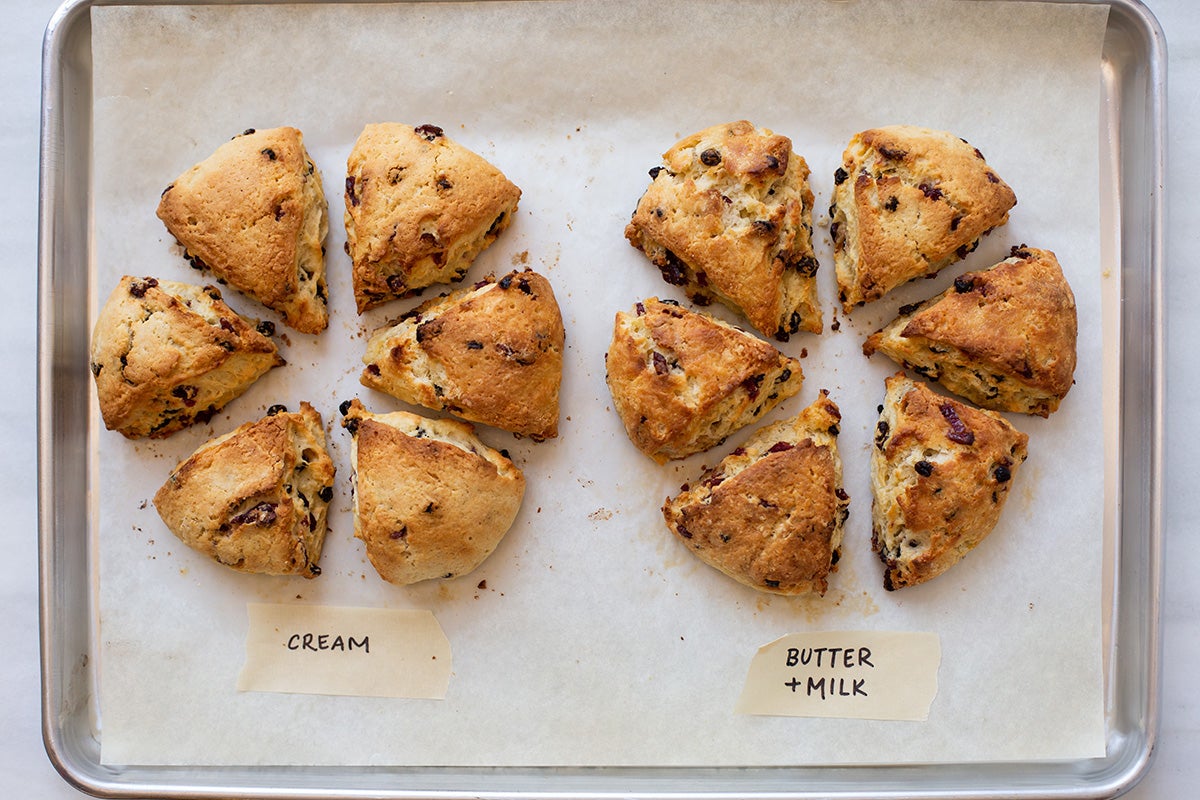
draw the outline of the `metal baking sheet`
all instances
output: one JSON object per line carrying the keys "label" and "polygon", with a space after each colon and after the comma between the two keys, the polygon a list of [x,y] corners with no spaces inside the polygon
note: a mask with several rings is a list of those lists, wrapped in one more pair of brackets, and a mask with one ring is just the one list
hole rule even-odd
{"label": "metal baking sheet", "polygon": [[95,727],[92,579],[86,536],[86,463],[89,456],[86,372],[82,372],[89,334],[86,311],[95,288],[78,278],[92,257],[90,187],[91,96],[89,3],[66,5],[53,21],[46,40],[41,250],[40,449],[45,731],[49,753],[66,777],[91,792],[111,796],[371,796],[587,795],[754,795],[768,792],[788,796],[920,796],[942,792],[967,797],[1045,795],[1100,797],[1116,795],[1135,781],[1149,761],[1157,716],[1158,514],[1161,372],[1160,272],[1163,60],[1161,33],[1141,6],[1111,4],[1101,75],[1105,95],[1104,210],[1116,235],[1103,247],[1111,269],[1120,274],[1120,399],[1112,417],[1120,468],[1110,507],[1119,510],[1114,547],[1117,591],[1113,614],[1108,756],[1087,762],[852,768],[675,769],[594,767],[589,769],[201,768],[114,768],[100,765]]}

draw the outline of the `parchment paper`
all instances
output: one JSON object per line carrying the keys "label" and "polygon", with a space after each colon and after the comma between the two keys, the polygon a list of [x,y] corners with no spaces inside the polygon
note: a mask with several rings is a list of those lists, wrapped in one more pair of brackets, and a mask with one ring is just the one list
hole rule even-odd
{"label": "parchment paper", "polygon": [[[563,2],[93,9],[95,303],[127,272],[202,283],[153,213],[160,193],[178,174],[244,128],[293,125],[301,129],[330,196],[330,328],[318,338],[281,330],[287,360],[207,425],[158,442],[131,442],[98,427],[93,457],[102,759],[113,764],[720,765],[927,762],[1079,758],[1103,755],[1105,731],[1101,666],[1102,487],[1100,293],[1098,194],[1099,55],[1105,22],[1104,8],[994,2]],[[659,511],[663,499],[750,434],[746,430],[709,454],[659,467],[632,449],[611,406],[602,364],[615,312],[648,295],[677,296],[621,233],[663,150],[693,130],[741,117],[788,135],[811,166],[819,213],[828,206],[834,169],[851,134],[867,127],[903,122],[950,130],[978,146],[1020,199],[1011,219],[962,264],[846,317],[837,311],[826,217],[816,231],[826,332],[793,337],[782,349],[804,359],[806,386],[765,421],[796,413],[826,387],[844,414],[840,444],[852,509],[840,566],[824,599],[780,599],[743,588],[696,560],[667,534]],[[515,223],[476,264],[467,280],[527,264],[552,280],[568,327],[560,438],[540,445],[481,428],[490,445],[508,448],[529,479],[523,511],[496,553],[472,576],[403,589],[379,581],[352,535],[347,435],[336,424],[338,402],[358,395],[375,411],[401,406],[356,382],[366,333],[418,301],[400,302],[359,318],[354,312],[341,217],[345,158],[364,123],[387,120],[435,124],[500,167],[524,192]],[[1076,385],[1052,419],[1011,418],[1031,441],[999,528],[961,564],[926,586],[887,594],[870,548],[868,450],[891,361],[863,358],[860,342],[905,303],[934,294],[963,271],[992,265],[1018,243],[1055,250],[1076,292],[1082,331]],[[188,550],[166,530],[148,501],[173,466],[209,437],[304,398],[323,412],[339,473],[322,575],[314,581],[238,575]],[[237,693],[251,602],[282,602],[431,610],[452,642],[454,670],[445,701]],[[929,631],[941,637],[940,689],[925,723],[758,717],[733,712],[756,648],[792,631],[857,629]],[[229,289],[225,298],[244,314],[279,319]]]}

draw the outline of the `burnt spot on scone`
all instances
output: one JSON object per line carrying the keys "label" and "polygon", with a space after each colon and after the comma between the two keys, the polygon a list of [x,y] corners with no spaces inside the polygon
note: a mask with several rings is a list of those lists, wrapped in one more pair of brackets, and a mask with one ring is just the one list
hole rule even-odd
{"label": "burnt spot on scone", "polygon": [[[357,207],[360,203],[360,196],[357,190],[356,177],[350,174],[346,179],[345,184],[345,193],[346,197],[351,203],[352,207]],[[362,181],[365,183],[366,179]]]}
{"label": "burnt spot on scone", "polygon": [[287,407],[283,404],[272,404],[266,411],[266,416],[270,417],[282,413],[287,413]]}
{"label": "burnt spot on scone", "polygon": [[428,124],[422,124],[414,128],[414,132],[418,135],[430,142],[434,141],[439,138],[444,136],[444,130],[436,125]]}
{"label": "burnt spot on scone", "polygon": [[891,195],[884,205],[885,209],[890,212],[894,212],[898,209],[899,203],[899,199],[895,195]]}
{"label": "burnt spot on scone", "polygon": [[277,520],[276,504],[264,501],[231,518],[229,522],[233,525],[240,525],[267,526],[272,524]]}
{"label": "burnt spot on scone", "polygon": [[840,185],[848,179],[849,175],[842,167],[838,167],[835,171],[834,176],[834,181],[835,185]]}
{"label": "burnt spot on scone", "polygon": [[158,286],[157,278],[148,277],[140,281],[135,280],[131,282],[129,290],[131,295],[136,298],[143,298],[149,289]]}
{"label": "burnt spot on scone", "polygon": [[700,155],[700,160],[703,165],[710,167],[716,166],[721,163],[722,159],[720,152],[714,148],[706,148]]}
{"label": "burnt spot on scone", "polygon": [[972,445],[975,438],[973,433],[965,424],[958,415],[954,406],[948,403],[939,404],[939,410],[949,426],[948,439],[959,444]]}

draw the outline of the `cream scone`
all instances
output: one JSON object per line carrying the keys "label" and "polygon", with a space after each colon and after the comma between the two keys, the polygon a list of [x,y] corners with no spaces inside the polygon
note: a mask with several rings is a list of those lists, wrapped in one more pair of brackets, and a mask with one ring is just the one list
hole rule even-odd
{"label": "cream scone", "polygon": [[189,547],[235,570],[250,573],[312,577],[320,574],[319,562],[324,543],[328,505],[333,495],[335,467],[327,453],[321,416],[305,401],[296,413],[274,405],[267,416],[207,442],[177,466],[153,498],[154,505],[166,526]]}
{"label": "cream scone", "polygon": [[130,438],[163,437],[196,423],[205,423],[270,369],[285,363],[269,335],[274,325],[244,318],[224,303],[219,289],[145,277],[123,276],[96,318],[91,344],[90,363],[104,425]]}
{"label": "cream scone", "polygon": [[366,125],[348,157],[345,200],[346,249],[352,260],[352,278],[359,313],[397,298],[408,297],[426,286],[463,280],[476,257],[511,224],[522,192],[492,163],[448,137],[440,127],[428,124],[413,126],[394,122]]}
{"label": "cream scone", "polygon": [[504,452],[492,449],[478,439],[471,424],[449,419],[435,420],[401,411],[381,414],[369,413],[357,399],[342,404],[343,425],[352,436],[355,537],[363,541],[369,559],[383,580],[401,586],[432,579],[448,579],[471,573],[493,552],[515,521],[524,495],[525,477]]}
{"label": "cream scone", "polygon": [[328,327],[324,242],[328,227],[327,204],[319,172],[305,149],[301,132],[289,126],[265,130],[246,130],[177,178],[161,195],[157,213],[195,268],[206,268],[234,288],[283,315],[284,323],[302,333],[316,334]]}
{"label": "cream scone", "polygon": [[885,566],[884,586],[889,591],[926,582],[950,569],[988,536],[997,524],[1019,467],[1027,457],[1028,438],[995,412],[975,408],[939,394],[901,372],[888,378],[871,456],[872,514],[872,546]]}
{"label": "cream scone", "polygon": [[1017,203],[1014,192],[987,163],[979,150],[951,133],[910,126],[892,126],[861,131],[852,138],[843,155],[843,164],[835,171],[830,233],[833,242],[839,299],[844,312],[876,300],[914,278],[931,275],[968,255],[982,236],[1007,222],[1009,210]]}
{"label": "cream scone", "polygon": [[685,484],[676,498],[668,498],[662,509],[669,529],[701,560],[750,588],[783,595],[824,594],[840,556],[844,524],[849,514],[849,497],[843,488],[841,463],[837,447],[841,415],[835,403],[822,391],[820,397],[797,417],[762,428],[692,484]]}
{"label": "cream scone", "polygon": [[801,363],[754,336],[702,312],[687,310],[668,300],[650,298],[637,303],[632,312],[617,312],[613,335],[606,357],[606,379],[618,414],[632,443],[641,451],[659,463],[683,458],[715,446],[735,431],[756,421],[779,403],[799,392],[803,379]]}
{"label": "cream scone", "polygon": [[485,424],[539,441],[557,436],[565,335],[560,310],[548,279],[530,270],[510,272],[498,279],[490,276],[469,287],[429,300],[373,334],[368,340],[360,382],[406,402],[448,412],[469,421]]}
{"label": "cream scone", "polygon": [[1076,364],[1077,316],[1074,295],[1053,252],[1022,246],[1013,248],[1009,258],[986,270],[966,273],[956,278],[952,287],[933,299],[901,308],[899,317],[867,339],[862,350],[868,356],[878,351],[904,366],[942,384],[947,389],[987,409],[1047,416],[1056,410],[1071,387]]}
{"label": "cream scone", "polygon": [[676,143],[663,157],[663,166],[651,169],[652,182],[640,200],[624,235],[659,268],[665,281],[681,288],[697,306],[718,301],[744,316],[757,331],[784,341],[797,331],[821,332],[822,318],[816,290],[817,260],[811,247],[813,194],[808,185],[809,168],[787,138],[742,120],[705,129]]}

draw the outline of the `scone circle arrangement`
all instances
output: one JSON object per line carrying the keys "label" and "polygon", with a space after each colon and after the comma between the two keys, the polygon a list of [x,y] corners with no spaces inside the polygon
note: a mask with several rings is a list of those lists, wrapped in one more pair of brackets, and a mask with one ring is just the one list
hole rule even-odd
{"label": "scone circle arrangement", "polygon": [[324,428],[319,413],[305,401],[295,413],[274,406],[263,419],[243,424],[231,432],[208,441],[175,468],[154,497],[154,505],[165,525],[186,545],[236,571],[274,575],[317,576],[325,536],[328,505],[331,500],[336,469],[326,449]]}
{"label": "scone circle arrangement", "polygon": [[812,192],[808,185],[809,169],[803,157],[793,152],[791,140],[744,120],[710,127],[679,141],[663,155],[663,165],[650,170],[652,182],[642,196],[625,231],[626,239],[660,269],[665,282],[680,287],[697,306],[716,301],[743,315],[758,332],[784,341],[799,331],[819,333],[823,327],[815,276],[819,266],[812,248]]}
{"label": "scone circle arrangement", "polygon": [[[285,364],[274,342],[254,324],[226,305],[218,288],[128,275],[122,277],[100,310],[93,329],[90,363],[104,425],[130,438],[164,437],[193,424],[206,422],[270,369]],[[273,329],[266,324],[262,328],[269,333]]]}
{"label": "scone circle arrangement", "polygon": [[320,174],[305,148],[301,132],[289,126],[264,130],[249,129],[217,148],[211,155],[182,174],[163,191],[156,214],[184,248],[185,256],[196,268],[206,268],[234,288],[283,315],[285,324],[303,333],[316,334],[328,327],[324,242],[328,228],[328,210]]}
{"label": "scone circle arrangement", "polygon": [[448,137],[442,128],[431,124],[376,123],[365,126],[348,157],[345,199],[346,250],[351,259],[355,299],[359,313],[397,298],[406,297],[432,284],[462,281],[475,258],[511,224],[522,192],[487,160]]}
{"label": "scone circle arrangement", "polygon": [[696,557],[741,583],[758,590],[783,595],[826,594],[829,573],[837,568],[850,498],[843,488],[841,462],[837,448],[841,414],[824,389],[816,401],[794,418],[763,427],[692,484],[685,484],[676,498],[668,498],[662,509],[669,529]]}
{"label": "scone circle arrangement", "polygon": [[342,404],[342,424],[351,435],[354,490],[354,536],[364,543],[369,560],[385,581],[402,586],[432,579],[447,579],[471,573],[493,552],[516,519],[525,493],[525,477],[505,453],[490,448],[479,439],[470,424],[450,419],[432,419],[401,411],[373,415],[356,399]]}

